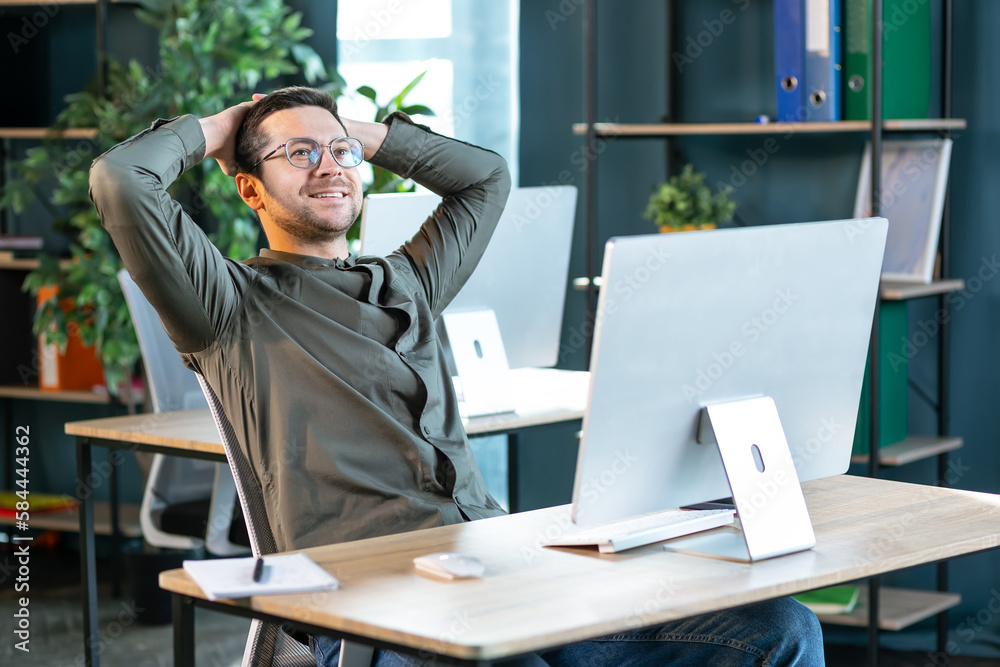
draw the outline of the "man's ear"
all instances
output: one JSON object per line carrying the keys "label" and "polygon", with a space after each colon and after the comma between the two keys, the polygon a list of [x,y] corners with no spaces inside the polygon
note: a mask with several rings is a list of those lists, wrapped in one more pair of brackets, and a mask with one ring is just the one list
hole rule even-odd
{"label": "man's ear", "polygon": [[258,211],[263,208],[264,204],[262,197],[263,187],[259,179],[251,175],[244,173],[239,173],[235,176],[235,180],[238,192],[243,201],[252,209]]}

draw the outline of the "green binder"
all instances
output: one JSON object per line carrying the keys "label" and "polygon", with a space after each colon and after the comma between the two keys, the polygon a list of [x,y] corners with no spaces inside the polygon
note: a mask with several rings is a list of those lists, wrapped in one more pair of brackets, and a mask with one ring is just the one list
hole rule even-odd
{"label": "green binder", "polygon": [[[911,355],[912,343],[908,337],[908,323],[906,301],[883,301],[879,310],[879,431],[878,446],[882,447],[905,439],[908,434],[908,360]],[[852,451],[853,455],[865,455],[869,454],[870,432],[870,394],[871,388],[870,369],[867,363],[865,373]]]}
{"label": "green binder", "polygon": [[[909,0],[883,0],[883,57],[882,98],[884,119],[926,118],[929,114],[931,87],[931,3]],[[843,87],[845,120],[871,120],[871,88],[870,83],[873,0],[846,0],[845,17]]]}

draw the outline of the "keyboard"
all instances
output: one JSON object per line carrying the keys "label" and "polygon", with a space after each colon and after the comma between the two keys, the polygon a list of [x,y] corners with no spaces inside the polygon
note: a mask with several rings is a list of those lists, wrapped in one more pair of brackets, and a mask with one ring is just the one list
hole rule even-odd
{"label": "keyboard", "polygon": [[689,510],[673,509],[664,511],[641,515],[631,519],[570,531],[556,538],[543,541],[543,546],[598,546],[600,553],[613,553],[734,523],[735,509]]}

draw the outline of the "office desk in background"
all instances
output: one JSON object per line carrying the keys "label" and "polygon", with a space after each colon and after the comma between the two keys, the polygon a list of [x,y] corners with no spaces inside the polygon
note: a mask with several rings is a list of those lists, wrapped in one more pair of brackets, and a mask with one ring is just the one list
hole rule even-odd
{"label": "office desk in background", "polygon": [[[161,573],[160,586],[174,593],[175,665],[192,665],[194,654],[194,605],[247,617],[258,617],[311,633],[327,634],[424,656],[437,655],[466,664],[485,665],[511,656],[773,598],[993,548],[1000,546],[1000,496],[859,477],[841,476],[804,483],[803,488],[816,533],[817,546],[811,550],[751,564],[669,552],[657,544],[617,554],[600,554],[596,550],[540,547],[542,537],[569,524],[569,505],[455,525],[304,550],[318,563],[339,579],[341,587],[334,591],[210,602],[182,569]],[[415,573],[413,557],[439,551],[460,551],[478,556],[487,566],[483,579],[439,581]]]}
{"label": "office desk in background", "polygon": [[[121,534],[118,513],[117,484],[114,475],[115,465],[110,466],[110,476],[94,475],[91,448],[96,446],[116,450],[142,451],[225,462],[224,448],[209,409],[194,410],[99,419],[66,423],[65,432],[76,437],[80,535],[81,575],[86,666],[98,666],[96,565],[94,555],[94,519],[92,494],[94,489],[107,482],[111,501],[112,553],[117,567]],[[516,408],[514,412],[464,420],[468,436],[508,433],[511,439],[510,448],[516,448],[517,431],[536,426],[582,419],[589,383],[589,373],[551,369],[518,369],[512,372],[511,382]],[[516,481],[516,456],[511,456],[507,479]],[[512,483],[510,501],[511,507],[516,507],[516,485]]]}

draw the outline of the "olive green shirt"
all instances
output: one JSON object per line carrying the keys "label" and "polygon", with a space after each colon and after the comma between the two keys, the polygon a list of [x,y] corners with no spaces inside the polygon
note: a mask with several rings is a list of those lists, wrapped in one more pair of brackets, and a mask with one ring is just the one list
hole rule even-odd
{"label": "olive green shirt", "polygon": [[157,124],[98,157],[90,171],[91,197],[129,272],[154,307],[187,366],[204,375],[220,399],[263,490],[268,518],[280,550],[340,542],[500,515],[504,511],[486,491],[460,420],[455,393],[433,322],[470,276],[494,231],[509,192],[510,178],[504,160],[492,152],[435,134],[399,113],[387,118],[388,136],[370,162],[423,185],[444,198],[413,239],[386,257],[331,259],[263,250],[259,256],[241,263],[224,258],[166,189],[180,174],[202,161],[206,143],[198,120],[190,115]]}

